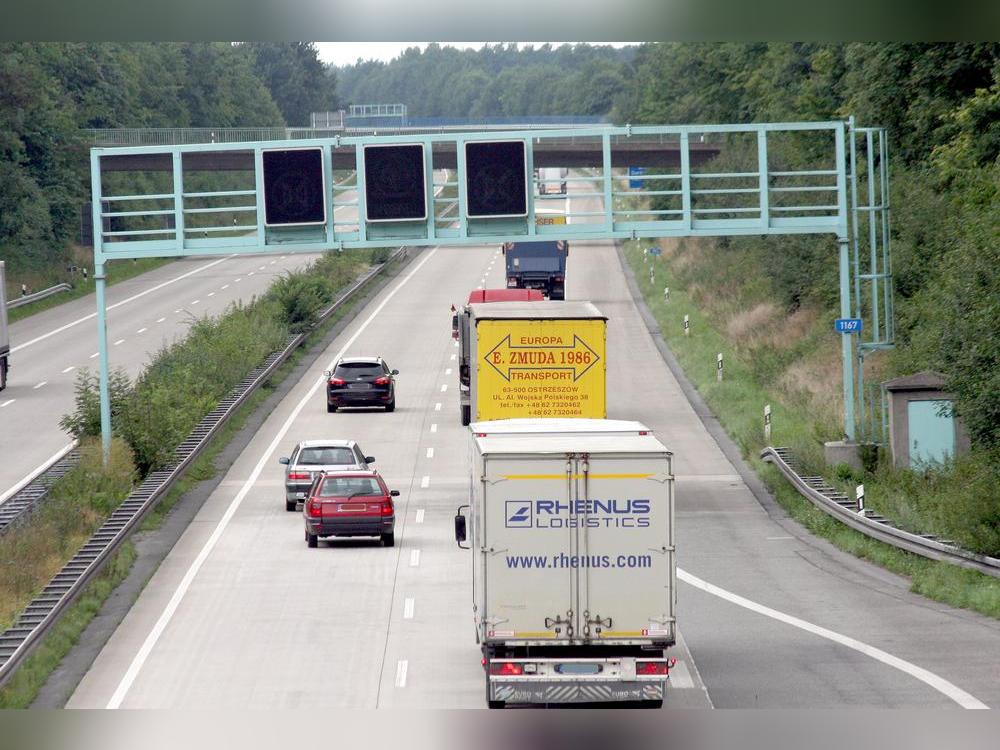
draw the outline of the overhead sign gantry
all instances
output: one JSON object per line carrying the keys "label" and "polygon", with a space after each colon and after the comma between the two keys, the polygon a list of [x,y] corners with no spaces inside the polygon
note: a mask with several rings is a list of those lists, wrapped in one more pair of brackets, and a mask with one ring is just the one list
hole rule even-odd
{"label": "overhead sign gantry", "polygon": [[[91,149],[95,276],[97,284],[104,445],[110,444],[103,268],[110,259],[279,252],[287,253],[407,245],[480,245],[546,238],[605,240],[666,237],[809,234],[833,234],[839,247],[841,318],[861,317],[861,281],[876,285],[872,297],[876,322],[888,292],[887,154],[872,146],[872,133],[884,145],[883,131],[855,128],[852,121],[714,125],[640,126],[356,136],[304,140]],[[550,166],[572,168],[564,225],[545,220],[547,195],[537,195],[535,169]],[[855,438],[854,336],[842,337],[846,436]],[[783,164],[779,154],[784,140],[807,138],[815,144],[816,164],[797,169]],[[883,197],[859,206],[855,154],[855,135],[867,136],[868,189]],[[858,220],[867,221],[872,245],[869,274],[859,264]],[[714,170],[709,160],[742,138],[738,165]],[[891,344],[891,327],[875,325],[875,339],[858,347],[859,353]],[[626,167],[646,167],[645,172],[627,177]],[[629,181],[643,184],[639,200]],[[850,249],[852,228],[855,240],[853,267]],[[875,166],[884,187],[876,189]],[[856,304],[852,310],[852,269]]]}

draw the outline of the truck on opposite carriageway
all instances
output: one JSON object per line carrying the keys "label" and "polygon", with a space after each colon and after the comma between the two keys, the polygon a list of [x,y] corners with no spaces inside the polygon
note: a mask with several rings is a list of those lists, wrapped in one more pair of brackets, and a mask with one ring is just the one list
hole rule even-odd
{"label": "truck on opposite carriageway", "polygon": [[596,419],[516,419],[472,423],[471,499],[455,515],[456,542],[471,549],[474,633],[482,650],[487,698],[490,709],[510,704],[545,704],[615,702],[658,708],[662,703],[671,663],[664,652],[675,643],[676,576],[672,455],[646,427],[637,422]]}

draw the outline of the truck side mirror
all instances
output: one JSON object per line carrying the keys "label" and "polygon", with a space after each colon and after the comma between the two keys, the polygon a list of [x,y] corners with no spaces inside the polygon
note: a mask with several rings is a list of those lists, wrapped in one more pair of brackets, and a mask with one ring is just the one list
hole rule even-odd
{"label": "truck side mirror", "polygon": [[456,542],[460,548],[469,549],[469,546],[463,544],[467,538],[467,520],[465,516],[462,512],[464,508],[469,508],[469,505],[461,505],[458,509],[454,519],[455,534]]}

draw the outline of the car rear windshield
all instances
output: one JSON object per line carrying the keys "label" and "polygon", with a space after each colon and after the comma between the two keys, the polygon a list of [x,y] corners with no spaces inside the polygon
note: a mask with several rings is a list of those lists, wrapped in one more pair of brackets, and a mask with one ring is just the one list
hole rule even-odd
{"label": "car rear windshield", "polygon": [[357,465],[357,460],[352,450],[346,447],[305,447],[301,452],[296,463],[300,465]]}
{"label": "car rear windshield", "polygon": [[322,483],[319,495],[326,497],[339,497],[357,494],[370,495],[383,495],[384,493],[376,478],[370,477],[327,477]]}
{"label": "car rear windshield", "polygon": [[359,377],[377,377],[385,374],[381,365],[369,363],[342,363],[337,368],[335,375],[338,377],[355,379]]}

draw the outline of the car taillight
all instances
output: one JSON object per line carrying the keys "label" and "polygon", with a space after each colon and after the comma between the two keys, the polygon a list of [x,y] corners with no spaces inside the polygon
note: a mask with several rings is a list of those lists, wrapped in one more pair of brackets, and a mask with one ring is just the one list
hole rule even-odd
{"label": "car taillight", "polygon": [[309,516],[321,516],[322,512],[322,502],[318,500],[310,499],[307,504],[307,508]]}
{"label": "car taillight", "polygon": [[393,515],[394,511],[393,503],[391,499],[386,499],[382,501],[381,511],[381,515],[385,516],[389,516]]}
{"label": "car taillight", "polygon": [[510,662],[503,662],[497,663],[495,662],[490,664],[490,673],[494,675],[515,676],[519,676],[523,674],[523,669],[521,664]]}
{"label": "car taillight", "polygon": [[309,480],[313,477],[308,473],[292,473],[288,475],[290,480]]}
{"label": "car taillight", "polygon": [[669,666],[667,662],[636,662],[636,675],[667,675],[669,671]]}
{"label": "car taillight", "polygon": [[338,378],[333,377],[328,380],[328,384],[331,386],[341,386],[345,385],[345,380]]}
{"label": "car taillight", "polygon": [[382,376],[375,379],[374,382],[375,385],[388,385],[390,382],[390,378],[387,376]]}

